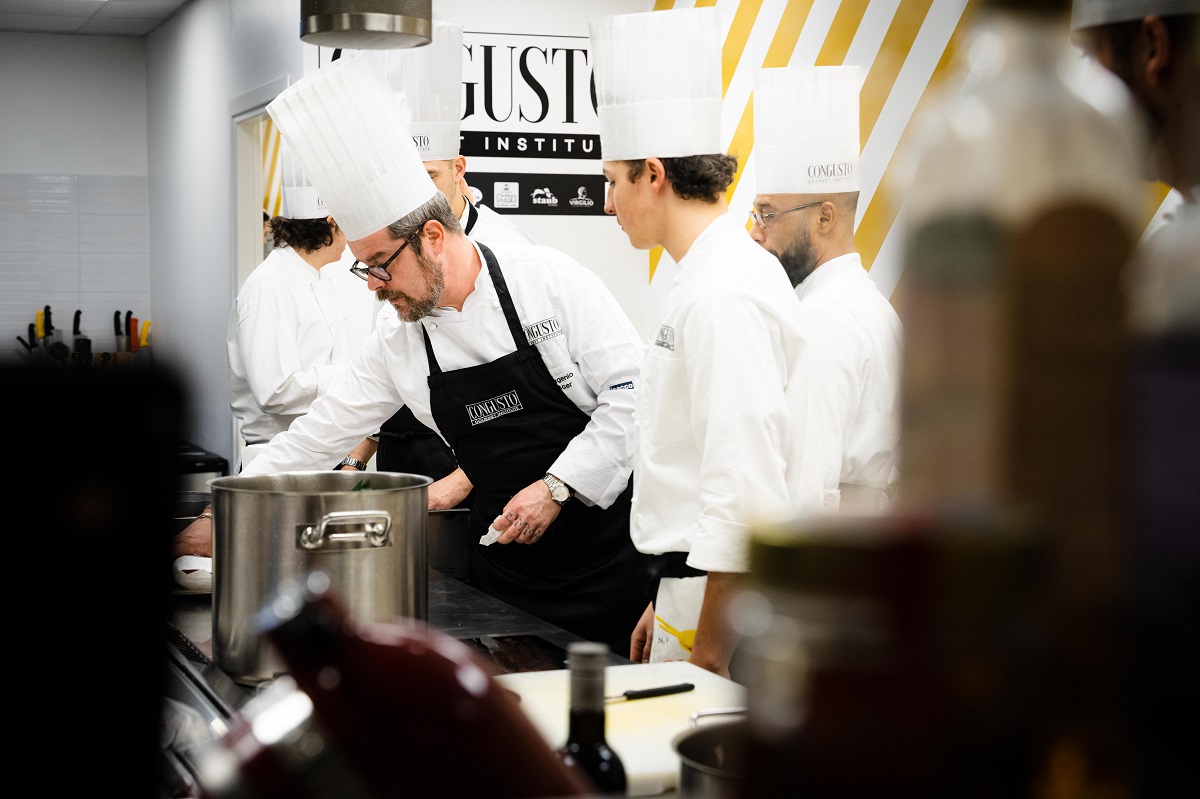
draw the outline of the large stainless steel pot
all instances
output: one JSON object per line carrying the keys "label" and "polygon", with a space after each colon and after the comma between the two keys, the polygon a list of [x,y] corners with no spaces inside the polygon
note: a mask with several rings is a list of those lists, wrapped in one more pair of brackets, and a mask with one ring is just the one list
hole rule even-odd
{"label": "large stainless steel pot", "polygon": [[427,486],[433,481],[427,476],[387,472],[325,471],[218,477],[210,481],[214,514],[213,563],[213,655],[216,665],[240,683],[257,685],[287,671],[278,655],[260,638],[255,617],[284,581],[318,569],[328,575],[331,588],[354,617],[385,622],[400,617],[427,619]]}
{"label": "large stainless steel pot", "polygon": [[680,759],[679,792],[682,799],[735,799],[739,793],[745,759],[747,722],[744,718],[699,726],[701,718],[745,714],[744,708],[722,708],[698,711],[692,714],[689,730],[676,736],[673,745]]}

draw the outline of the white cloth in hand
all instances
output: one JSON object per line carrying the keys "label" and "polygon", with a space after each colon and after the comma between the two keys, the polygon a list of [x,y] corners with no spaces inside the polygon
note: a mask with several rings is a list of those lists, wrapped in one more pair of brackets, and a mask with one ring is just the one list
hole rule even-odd
{"label": "white cloth in hand", "polygon": [[493,526],[489,526],[486,534],[479,539],[479,544],[485,546],[489,546],[497,541],[502,534],[503,531],[496,530]]}
{"label": "white cloth in hand", "polygon": [[176,584],[187,590],[196,591],[212,591],[212,558],[190,555],[177,557],[173,564],[173,573]]}

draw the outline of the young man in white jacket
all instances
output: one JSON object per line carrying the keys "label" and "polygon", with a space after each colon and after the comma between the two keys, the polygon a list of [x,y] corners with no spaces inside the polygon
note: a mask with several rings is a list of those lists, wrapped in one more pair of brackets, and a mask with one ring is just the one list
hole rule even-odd
{"label": "young man in white jacket", "polygon": [[[609,182],[605,205],[638,250],[662,246],[677,265],[673,284],[643,358],[637,412],[633,515],[630,532],[640,551],[654,555],[659,579],[632,639],[631,660],[649,662],[684,659],[726,677],[736,643],[724,616],[748,563],[751,513],[766,508],[776,511],[790,507],[789,474],[794,452],[789,394],[802,349],[798,303],[776,259],[752,242],[741,220],[731,217],[724,196],[738,162],[720,149],[720,18],[716,9],[704,8],[622,15],[591,23],[591,42],[595,67],[604,175]],[[643,53],[634,65],[627,53]]]}

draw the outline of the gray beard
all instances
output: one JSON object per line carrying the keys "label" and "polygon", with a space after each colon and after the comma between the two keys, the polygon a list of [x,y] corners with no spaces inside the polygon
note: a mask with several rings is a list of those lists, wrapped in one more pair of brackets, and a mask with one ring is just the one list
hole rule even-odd
{"label": "gray beard", "polygon": [[420,272],[425,279],[427,291],[424,297],[416,298],[401,291],[381,288],[376,291],[376,297],[381,300],[387,302],[397,299],[403,300],[407,307],[403,309],[392,306],[404,322],[415,322],[427,316],[438,306],[445,287],[444,275],[441,267],[422,253],[418,253],[418,263]]}

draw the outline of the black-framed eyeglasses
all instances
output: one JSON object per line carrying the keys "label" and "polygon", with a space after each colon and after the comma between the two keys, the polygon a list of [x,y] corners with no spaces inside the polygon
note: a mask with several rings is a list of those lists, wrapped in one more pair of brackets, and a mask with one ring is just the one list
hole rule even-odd
{"label": "black-framed eyeglasses", "polygon": [[412,241],[420,233],[419,229],[405,239],[404,243],[381,265],[366,265],[356,259],[350,268],[351,272],[365,281],[370,276],[382,281],[391,281],[391,276],[387,268]]}
{"label": "black-framed eyeglasses", "polygon": [[765,213],[761,212],[756,209],[751,209],[749,215],[760,228],[765,229],[768,221],[779,215],[815,206],[821,205],[824,201],[817,201],[778,211]]}

